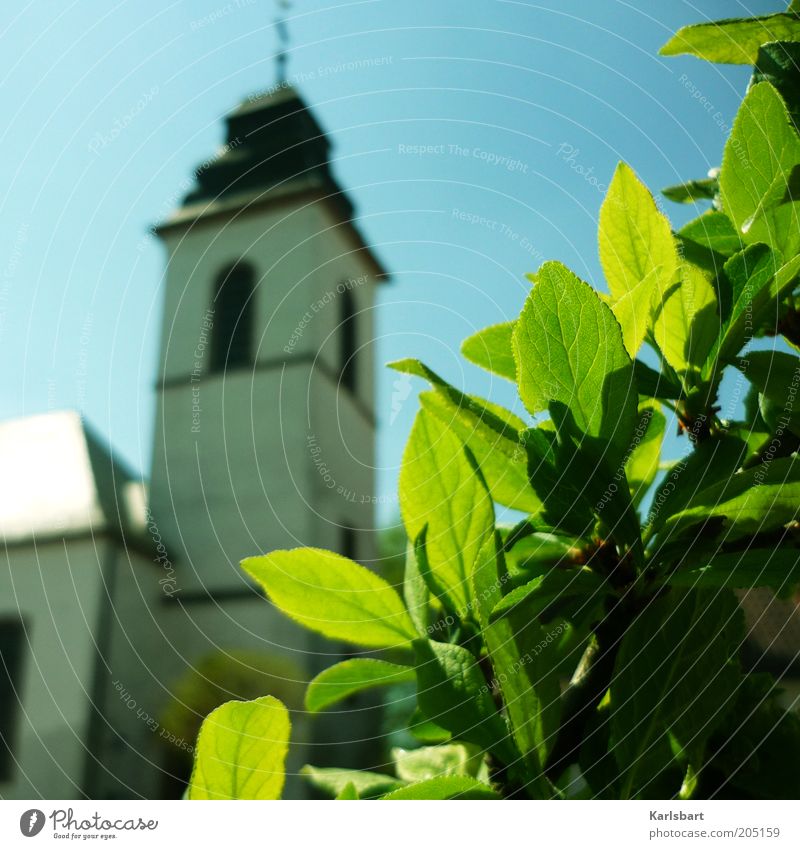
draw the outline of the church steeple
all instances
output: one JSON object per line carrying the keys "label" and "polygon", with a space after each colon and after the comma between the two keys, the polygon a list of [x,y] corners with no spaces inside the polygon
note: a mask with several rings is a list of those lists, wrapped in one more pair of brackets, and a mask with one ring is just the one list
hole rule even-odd
{"label": "church steeple", "polygon": [[372,331],[374,283],[387,278],[353,222],[353,206],[330,172],[328,137],[294,88],[286,84],[243,102],[226,118],[226,141],[220,154],[196,169],[196,185],[173,215],[157,229],[168,251],[164,316],[151,491],[151,508],[182,555],[182,585],[189,593],[248,593],[248,585],[237,563],[246,556],[275,548],[309,545],[339,549],[366,561],[372,559],[372,506],[375,502]]}
{"label": "church steeple", "polygon": [[299,666],[298,679],[307,679],[321,668],[319,641],[278,615],[252,586],[238,564],[245,557],[275,549],[310,546],[333,549],[369,564],[375,557],[373,300],[375,283],[387,277],[353,222],[352,206],[330,172],[328,139],[296,91],[287,84],[241,104],[226,119],[226,142],[220,154],[196,170],[196,187],[158,232],[168,252],[149,509],[175,565],[171,615],[163,620],[166,647],[160,662],[174,680],[221,648],[280,654]]}

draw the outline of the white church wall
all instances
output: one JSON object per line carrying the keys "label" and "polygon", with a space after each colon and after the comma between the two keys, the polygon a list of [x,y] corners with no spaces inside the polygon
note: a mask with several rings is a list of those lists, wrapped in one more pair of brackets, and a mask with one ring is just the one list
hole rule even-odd
{"label": "white church wall", "polygon": [[20,697],[13,750],[19,763],[14,769],[11,781],[0,785],[0,798],[80,798],[85,765],[96,658],[95,643],[101,608],[105,603],[104,577],[109,567],[110,549],[107,539],[99,537],[8,547],[3,553],[4,567],[0,573],[0,617],[23,617],[29,644],[23,645],[20,681]]}
{"label": "white church wall", "polygon": [[188,586],[217,589],[242,587],[245,579],[238,566],[240,560],[260,551],[313,543],[309,488],[317,483],[308,471],[304,416],[306,410],[310,365],[301,363],[286,370],[268,369],[255,372],[240,371],[207,378],[200,387],[201,414],[196,430],[192,431],[191,412],[195,397],[191,386],[174,387],[162,394],[158,416],[165,424],[155,443],[151,508],[165,540],[182,553],[180,569],[182,582]]}
{"label": "white church wall", "polygon": [[159,779],[158,764],[163,747],[167,744],[159,718],[159,708],[164,699],[165,683],[171,676],[161,616],[161,601],[176,590],[173,564],[167,558],[161,559],[154,547],[152,558],[120,543],[113,551],[113,603],[109,612],[106,641],[103,651],[104,662],[99,665],[98,696],[94,718],[94,739],[101,756],[91,768],[87,781],[89,794],[95,798],[152,798],[158,795]]}

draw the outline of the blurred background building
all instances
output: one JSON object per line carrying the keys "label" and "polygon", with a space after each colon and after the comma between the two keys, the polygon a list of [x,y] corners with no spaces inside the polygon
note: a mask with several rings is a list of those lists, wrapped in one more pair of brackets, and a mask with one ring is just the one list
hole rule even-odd
{"label": "blurred background building", "polygon": [[[239,560],[257,553],[300,545],[328,548],[371,563],[376,557],[373,529],[374,369],[370,348],[374,286],[387,277],[352,221],[352,205],[329,170],[328,138],[292,86],[285,83],[242,104],[228,116],[225,144],[195,173],[195,185],[178,209],[156,229],[167,251],[166,279],[152,470],[148,487],[122,467],[76,412],[57,412],[0,425],[0,527],[7,565],[0,573],[0,796],[5,798],[146,797],[179,795],[183,790],[201,717],[224,700],[273,692],[298,709],[305,681],[330,662],[333,648],[274,612],[239,569]],[[293,739],[295,768],[326,743],[298,716]],[[344,756],[352,762],[360,756],[356,741]],[[368,722],[353,739],[368,737]]]}

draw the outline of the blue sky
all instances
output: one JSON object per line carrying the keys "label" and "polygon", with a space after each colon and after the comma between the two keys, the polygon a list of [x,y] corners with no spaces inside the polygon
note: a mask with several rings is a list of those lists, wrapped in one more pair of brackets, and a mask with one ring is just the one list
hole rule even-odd
{"label": "blue sky", "polygon": [[[406,356],[420,357],[457,385],[511,404],[511,391],[458,358],[460,340],[486,324],[511,318],[519,311],[528,287],[523,275],[553,257],[602,288],[596,246],[596,221],[604,187],[619,159],[626,159],[652,189],[705,174],[716,163],[748,78],[747,69],[710,65],[691,58],[661,59],[656,50],[680,25],[708,19],[779,11],[783,2],[578,0],[454,2],[450,0],[369,0],[341,3],[298,0],[289,14],[291,41],[288,72],[333,139],[333,169],[356,203],[358,224],[395,279],[380,292],[376,346],[379,363]],[[132,467],[149,471],[163,266],[162,248],[145,230],[180,199],[185,179],[222,141],[222,117],[244,96],[273,85],[275,38],[272,0],[187,0],[183,2],[37,1],[16,5],[0,22],[3,228],[0,232],[0,418],[77,406]],[[380,518],[390,518],[399,458],[416,407],[411,396],[391,423],[393,373],[380,368],[377,417],[380,422],[378,496],[385,496]],[[693,212],[663,202],[677,226]],[[410,151],[420,145],[434,148],[424,156]]]}

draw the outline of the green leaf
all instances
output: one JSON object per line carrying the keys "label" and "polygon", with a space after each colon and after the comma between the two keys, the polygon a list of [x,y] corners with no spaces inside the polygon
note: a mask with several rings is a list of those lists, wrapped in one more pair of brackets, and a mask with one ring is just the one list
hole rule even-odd
{"label": "green leaf", "polygon": [[579,764],[582,774],[592,790],[592,798],[618,798],[618,789],[619,769],[615,760],[610,740],[611,720],[611,709],[610,702],[606,697],[589,718],[579,753]]}
{"label": "green leaf", "polygon": [[703,489],[726,479],[738,470],[747,457],[747,445],[734,435],[725,434],[721,438],[700,443],[688,455],[677,462],[668,472],[655,491],[648,519],[649,532],[651,536],[661,528],[668,518],[684,509],[695,494]]}
{"label": "green leaf", "polygon": [[678,203],[694,203],[705,200],[714,200],[718,189],[718,182],[716,177],[689,181],[684,183],[667,187],[662,190],[662,194],[668,199]]}
{"label": "green leaf", "polygon": [[651,368],[638,358],[633,364],[634,376],[639,393],[643,396],[666,400],[679,399],[683,392],[680,383],[674,381],[671,375],[658,372]]}
{"label": "green leaf", "polygon": [[692,592],[681,594],[674,592],[649,604],[627,630],[620,646],[611,687],[613,750],[623,774],[621,798],[651,798],[656,779],[672,766],[671,739],[685,752],[698,751],[724,714],[726,700],[730,699],[738,673],[731,660],[744,630],[742,615],[735,597],[731,592]]}
{"label": "green leaf", "polygon": [[634,447],[627,460],[625,469],[633,503],[638,507],[654,480],[659,469],[661,447],[666,427],[666,418],[656,402],[648,401],[639,406],[639,421],[633,435]]}
{"label": "green leaf", "polygon": [[752,83],[769,82],[777,89],[787,106],[796,129],[800,128],[800,42],[781,41],[764,44],[759,48]]}
{"label": "green leaf", "polygon": [[404,782],[392,776],[367,771],[330,768],[320,768],[307,765],[301,769],[301,773],[307,778],[312,785],[334,798],[340,796],[348,786],[352,786],[360,798],[373,798],[402,787]]}
{"label": "green leaf", "polygon": [[666,291],[673,281],[678,263],[678,258],[669,222],[658,210],[652,196],[630,167],[623,163],[619,163],[601,208],[599,219],[599,240],[600,258],[611,295],[612,309],[621,326],[626,349],[633,358],[646,336],[654,293]]}
{"label": "green leaf", "polygon": [[415,543],[415,562],[419,578],[424,582],[430,598],[436,599],[436,613],[442,612],[434,625],[425,629],[421,636],[427,636],[443,626],[445,630],[449,630],[443,620],[448,618],[457,619],[460,615],[447,594],[442,588],[431,570],[427,552],[426,542],[428,529],[426,524],[420,532]]}
{"label": "green leaf", "polygon": [[406,786],[383,797],[387,800],[444,800],[453,799],[474,800],[478,799],[495,800],[499,798],[492,788],[476,779],[464,776],[445,776]]}
{"label": "green leaf", "polygon": [[713,263],[709,270],[716,272],[721,268],[725,259],[742,250],[744,246],[741,237],[726,214],[715,209],[695,218],[678,231],[678,236],[683,246],[685,252],[689,250],[687,243],[700,246],[720,256],[722,261],[718,263]]}
{"label": "green leaf", "polygon": [[451,601],[458,612],[469,608],[469,591],[468,578],[481,546],[494,527],[493,506],[484,482],[468,457],[459,439],[446,427],[427,411],[421,410],[417,415],[405,450],[400,475],[400,507],[409,538],[416,539],[423,528],[427,524],[426,550],[430,569],[439,587]]}
{"label": "green leaf", "polygon": [[792,11],[765,16],[746,18],[723,19],[719,21],[692,25],[681,28],[660,50],[661,55],[670,56],[689,54],[710,62],[751,65],[756,63],[759,46],[767,42],[800,40],[800,17]]}
{"label": "green leaf", "polygon": [[540,268],[536,285],[527,300],[515,330],[514,340],[518,369],[520,396],[532,415],[549,409],[552,401],[562,402],[571,411],[578,427],[587,435],[613,447],[611,463],[625,454],[636,422],[637,396],[630,359],[623,344],[620,327],[612,312],[591,288],[558,262],[547,262]]}
{"label": "green leaf", "polygon": [[574,536],[559,534],[553,528],[537,518],[533,519],[529,517],[522,520],[512,527],[498,526],[497,531],[502,539],[502,553],[506,556],[510,555],[516,560],[534,557],[538,559],[552,559],[557,561],[570,554],[571,550],[580,543]]}
{"label": "green leaf", "polygon": [[305,698],[306,709],[311,712],[317,712],[350,696],[366,689],[396,684],[414,680],[415,674],[412,668],[376,659],[362,658],[353,658],[341,662],[324,670],[309,683]]}
{"label": "green leaf", "polygon": [[766,221],[772,213],[776,212],[779,208],[793,203],[800,198],[800,163],[793,166],[790,172],[786,173],[781,172],[777,174],[767,190],[760,200],[753,215],[743,224],[742,231],[746,235],[756,225]]}
{"label": "green leaf", "polygon": [[554,639],[538,622],[523,614],[513,614],[490,624],[490,614],[500,601],[509,577],[506,571],[500,537],[497,533],[484,547],[472,576],[477,618],[480,623],[496,683],[502,695],[516,745],[523,754],[532,776],[539,776],[557,732],[560,714],[560,685],[550,647]]}
{"label": "green leaf", "polygon": [[195,762],[188,790],[188,798],[193,800],[228,799],[272,800],[280,798],[285,778],[284,764],[287,752],[290,730],[289,713],[282,703],[270,695],[249,702],[231,701],[223,704],[206,717],[200,730],[195,756]]}
{"label": "green leaf", "polygon": [[737,366],[753,385],[757,387],[760,393],[773,403],[780,412],[780,424],[800,436],[800,404],[797,399],[800,392],[800,358],[789,354],[777,351],[752,351],[740,360]]}
{"label": "green leaf", "polygon": [[574,537],[581,537],[590,532],[593,521],[590,506],[582,495],[585,479],[581,477],[582,472],[569,469],[558,459],[558,439],[553,420],[545,420],[535,427],[526,429],[520,436],[528,459],[528,473],[531,485],[543,504],[541,519],[552,529]]}
{"label": "green leaf", "polygon": [[759,308],[758,318],[763,318],[763,313],[775,305],[776,300],[780,300],[789,293],[797,282],[798,273],[800,273],[800,254],[781,266],[770,283],[764,302],[758,304]]}
{"label": "green leaf", "polygon": [[407,643],[417,637],[416,630],[399,596],[389,584],[371,571],[341,555],[313,548],[301,548],[288,551],[274,551],[269,554],[244,560],[241,567],[264,588],[272,601],[281,611],[307,628],[328,637],[371,647],[391,647]]}
{"label": "green leaf", "polygon": [[488,685],[475,657],[466,649],[458,645],[420,640],[415,643],[419,707],[426,716],[453,734],[454,738],[479,745],[486,750],[494,752],[506,763],[514,763],[515,751],[509,740],[505,724],[496,709]]}
{"label": "green leaf", "polygon": [[360,798],[355,786],[352,782],[348,782],[336,797],[337,800],[357,800]]}
{"label": "green leaf", "polygon": [[537,498],[528,481],[526,455],[520,444],[519,431],[525,427],[524,423],[510,412],[481,399],[465,395],[447,383],[418,360],[408,359],[389,364],[396,370],[422,377],[431,383],[435,391],[421,393],[419,398],[422,408],[433,415],[458,437],[472,452],[483,474],[493,499],[506,506],[526,512],[534,512],[540,509],[541,501]]}
{"label": "green leaf", "polygon": [[515,322],[511,321],[489,326],[481,330],[464,340],[461,347],[461,352],[467,360],[490,372],[516,383],[516,369],[514,360],[512,339]]}
{"label": "green leaf", "polygon": [[409,782],[417,782],[447,775],[471,775],[475,758],[463,744],[449,744],[408,750],[394,747],[391,752],[398,777]]}
{"label": "green leaf", "polygon": [[[541,509],[542,502],[531,486],[527,472],[527,456],[514,423],[510,417],[501,434],[489,422],[489,416],[495,416],[488,402],[477,415],[471,410],[455,408],[443,393],[423,391],[419,395],[420,407],[435,417],[455,434],[474,456],[488,487],[493,500],[502,505],[527,513],[535,513]],[[512,435],[517,441],[511,454]],[[477,399],[470,398],[471,404],[477,404]]]}
{"label": "green leaf", "polygon": [[409,614],[419,634],[426,635],[430,624],[430,598],[431,594],[421,568],[420,559],[426,557],[424,549],[427,526],[424,526],[416,540],[407,542],[403,590],[404,600]]}
{"label": "green leaf", "polygon": [[447,742],[452,738],[451,733],[424,716],[420,710],[416,708],[409,721],[408,728],[409,732],[418,740],[424,743],[433,744]]}
{"label": "green leaf", "polygon": [[722,588],[745,589],[762,586],[770,587],[780,597],[787,598],[795,591],[800,580],[800,550],[789,548],[758,549],[754,548],[739,552],[720,553],[712,557],[707,564],[699,568],[677,569],[664,580],[673,586],[702,589]]}
{"label": "green leaf", "polygon": [[692,375],[698,375],[719,332],[719,319],[716,294],[711,284],[697,266],[684,262],[680,265],[680,280],[668,289],[664,290],[663,299],[654,310],[653,335],[663,356],[676,373],[685,377],[689,385],[695,382]]}
{"label": "green leaf", "polygon": [[763,243],[750,246],[727,261],[724,267],[725,278],[729,285],[731,302],[729,311],[720,328],[717,339],[710,351],[705,370],[706,376],[716,371],[716,363],[730,363],[744,345],[752,338],[757,317],[772,298],[773,280],[781,265],[780,257]]}
{"label": "green leaf", "polygon": [[[779,251],[788,259],[793,257],[800,248],[800,231],[797,203],[787,203],[763,210],[762,201],[774,186],[788,180],[793,169],[800,161],[800,138],[792,125],[784,102],[774,87],[765,81],[750,88],[737,114],[731,134],[725,146],[720,182],[723,208],[747,243],[762,242]],[[753,220],[761,207],[763,213]]]}
{"label": "green leaf", "polygon": [[616,468],[612,465],[616,458],[610,456],[605,446],[596,444],[590,440],[577,428],[571,411],[559,402],[552,402],[550,412],[558,433],[557,464],[564,479],[577,479],[581,481],[580,497],[590,508],[597,521],[597,532],[602,539],[613,540],[620,553],[628,551],[632,554],[632,565],[637,568],[642,565],[643,553],[639,518],[632,503],[624,468],[625,455]]}
{"label": "green leaf", "polygon": [[605,596],[609,589],[602,578],[587,568],[577,569],[554,569],[511,591],[508,595],[504,596],[494,608],[491,615],[492,622],[516,611],[531,619],[538,618],[545,622],[562,615],[570,606],[593,607]]}
{"label": "green leaf", "polygon": [[713,783],[710,789],[713,793],[720,786],[731,798],[780,799],[795,800],[800,797],[800,786],[796,765],[800,760],[800,718],[792,712],[783,710],[778,701],[779,690],[768,674],[748,675],[740,685],[736,704],[724,717],[723,722],[709,745],[710,757],[702,774],[717,777],[716,787]]}
{"label": "green leaf", "polygon": [[745,470],[701,490],[691,497],[686,508],[670,517],[664,525],[663,536],[674,536],[688,528],[708,523],[710,519],[718,518],[722,521],[725,542],[732,542],[743,537],[775,530],[797,519],[800,512],[800,460],[784,458],[762,463],[759,467]]}

